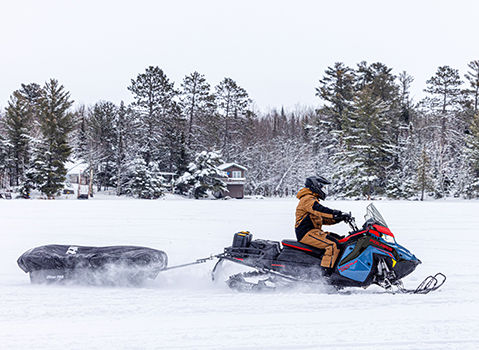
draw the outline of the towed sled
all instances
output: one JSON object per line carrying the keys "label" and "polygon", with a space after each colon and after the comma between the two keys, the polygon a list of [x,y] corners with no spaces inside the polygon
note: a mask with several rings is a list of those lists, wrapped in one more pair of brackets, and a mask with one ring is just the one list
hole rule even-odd
{"label": "towed sled", "polygon": [[92,247],[60,245],[47,245],[31,249],[20,256],[17,261],[20,268],[30,275],[31,283],[64,283],[68,281],[82,282],[88,284],[111,285],[137,285],[148,279],[154,279],[160,271],[167,267],[167,255],[162,251],[144,247],[126,246]]}
{"label": "towed sled", "polygon": [[446,278],[442,273],[427,277],[416,289],[405,289],[401,279],[414,271],[421,261],[407,249],[396,242],[394,234],[390,231],[385,221],[374,205],[370,204],[367,208],[367,213],[362,228],[358,230],[353,217],[348,222],[352,229],[348,236],[340,240],[338,246],[340,253],[333,271],[327,271],[319,265],[325,250],[320,249],[291,240],[284,240],[280,243],[275,241],[259,240],[253,240],[251,234],[247,232],[242,232],[235,234],[232,246],[225,248],[224,254],[218,256],[219,260],[212,272],[214,280],[224,261],[229,261],[250,267],[253,271],[240,273],[230,276],[226,282],[231,288],[242,291],[252,290],[273,289],[279,286],[290,286],[298,283],[331,285],[339,289],[346,287],[361,287],[365,288],[373,284],[378,285],[388,291],[419,294],[425,294],[438,289],[445,282]]}

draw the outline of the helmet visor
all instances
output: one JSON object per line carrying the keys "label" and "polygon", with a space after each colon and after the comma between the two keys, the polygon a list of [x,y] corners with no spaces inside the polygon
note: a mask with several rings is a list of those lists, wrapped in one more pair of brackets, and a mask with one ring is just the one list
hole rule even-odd
{"label": "helmet visor", "polygon": [[325,194],[327,196],[329,196],[330,186],[331,185],[323,185],[322,190]]}

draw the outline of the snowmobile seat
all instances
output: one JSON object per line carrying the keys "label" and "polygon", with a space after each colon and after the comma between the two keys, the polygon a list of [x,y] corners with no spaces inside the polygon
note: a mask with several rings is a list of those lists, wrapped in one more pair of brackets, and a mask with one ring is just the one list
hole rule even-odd
{"label": "snowmobile seat", "polygon": [[291,248],[303,251],[304,252],[312,254],[321,256],[324,254],[324,250],[308,245],[299,242],[295,240],[282,240],[282,243],[283,247]]}

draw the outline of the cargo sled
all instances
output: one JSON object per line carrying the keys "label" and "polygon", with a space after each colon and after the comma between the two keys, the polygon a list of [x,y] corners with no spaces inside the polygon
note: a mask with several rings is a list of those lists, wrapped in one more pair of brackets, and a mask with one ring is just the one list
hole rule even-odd
{"label": "cargo sled", "polygon": [[153,279],[163,270],[167,267],[167,255],[162,251],[144,247],[126,246],[93,247],[66,245],[45,245],[28,250],[18,258],[17,263],[22,270],[30,274],[31,283],[54,283],[79,282],[89,284],[112,285],[137,285],[148,279]]}

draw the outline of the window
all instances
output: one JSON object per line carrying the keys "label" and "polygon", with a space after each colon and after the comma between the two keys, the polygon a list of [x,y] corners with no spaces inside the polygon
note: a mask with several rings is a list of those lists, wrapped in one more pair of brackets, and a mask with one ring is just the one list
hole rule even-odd
{"label": "window", "polygon": [[241,175],[241,171],[233,171],[232,174],[232,178],[239,178],[243,177]]}

